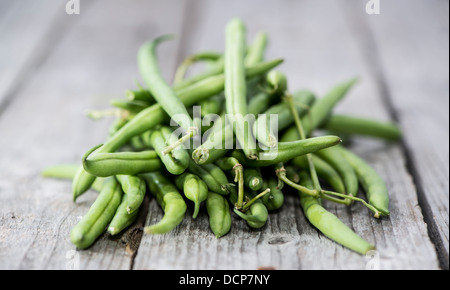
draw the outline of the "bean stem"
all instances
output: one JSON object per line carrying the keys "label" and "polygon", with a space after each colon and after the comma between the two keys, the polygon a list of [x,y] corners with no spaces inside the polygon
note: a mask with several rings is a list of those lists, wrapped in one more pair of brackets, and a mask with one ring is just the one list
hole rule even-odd
{"label": "bean stem", "polygon": [[244,205],[243,204],[242,211],[244,211],[248,208],[258,199],[262,197],[271,191],[270,188],[267,188],[267,189],[260,193],[254,197]]}

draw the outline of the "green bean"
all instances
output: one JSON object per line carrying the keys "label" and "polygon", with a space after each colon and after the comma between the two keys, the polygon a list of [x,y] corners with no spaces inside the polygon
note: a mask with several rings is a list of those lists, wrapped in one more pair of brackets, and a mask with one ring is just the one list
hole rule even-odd
{"label": "green bean", "polygon": [[220,187],[223,187],[227,191],[230,185],[228,178],[223,170],[218,166],[212,163],[208,164],[205,164],[201,166],[222,186]]}
{"label": "green bean", "polygon": [[147,147],[147,146],[141,138],[141,135],[137,135],[137,136],[132,137],[130,141],[132,147],[134,151],[142,151],[148,148]]}
{"label": "green bean", "polygon": [[228,183],[227,181],[227,184],[223,184],[216,180],[214,176],[207,170],[206,170],[204,166],[197,165],[192,159],[189,164],[188,171],[198,176],[207,184],[209,191],[211,191],[219,194],[226,195],[228,194],[228,186],[227,188]]}
{"label": "green bean", "polygon": [[389,196],[388,191],[386,185],[384,181],[374,168],[368,164],[365,160],[348,150],[341,146],[338,147],[344,157],[351,165],[355,171],[358,177],[358,179],[365,191],[369,204],[376,208],[382,216],[387,216],[390,214],[389,209]]}
{"label": "green bean", "polygon": [[181,81],[182,82],[175,83],[173,87],[177,91],[190,86],[205,79],[219,75],[223,73],[224,64],[224,60],[221,56],[217,61],[215,65],[210,69],[202,73],[197,74]]}
{"label": "green bean", "polygon": [[100,153],[90,154],[103,145],[99,145],[86,152],[82,159],[84,170],[94,176],[105,177],[116,175],[133,175],[160,170],[163,165],[155,151],[150,150],[139,152],[127,152],[105,153]]}
{"label": "green bean", "polygon": [[111,99],[110,102],[111,105],[120,109],[125,110],[133,114],[137,114],[138,113],[144,109],[152,105],[150,102],[139,100],[127,100],[115,99]]}
{"label": "green bean", "polygon": [[108,135],[111,136],[115,134],[119,129],[125,125],[128,121],[126,118],[117,118],[110,126],[108,130]]}
{"label": "green bean", "polygon": [[262,167],[266,166],[270,166],[281,162],[285,162],[294,158],[300,156],[339,144],[340,142],[340,138],[336,136],[322,136],[318,137],[313,137],[302,140],[300,140],[289,142],[279,142],[277,150],[264,151],[259,153],[259,160],[253,160],[247,159],[245,155],[239,150],[232,150],[231,156],[236,158],[245,166],[258,166]]}
{"label": "green bean", "polygon": [[156,102],[151,94],[148,90],[141,88],[138,90],[126,90],[125,93],[126,98],[131,101],[145,101],[151,104],[153,104]]}
{"label": "green bean", "polygon": [[[289,106],[286,102],[281,102],[274,105],[269,108],[263,113],[259,115],[253,126],[253,133],[255,137],[259,142],[268,147],[274,147],[278,141],[277,139],[278,132],[286,128],[293,123],[292,115]],[[301,90],[293,94],[294,101],[296,105],[297,111],[299,116],[306,114],[309,107],[314,101],[315,97],[313,93],[305,90]],[[273,124],[271,122],[272,115],[276,116],[277,123]]]}
{"label": "green bean", "polygon": [[[369,251],[375,249],[375,247],[358,235],[345,224],[336,216],[325,209],[321,204],[321,200],[301,192],[299,192],[300,202],[303,210],[306,217],[311,223],[315,227],[326,236],[332,240],[360,254],[365,254]],[[301,179],[301,184],[306,187],[313,189],[312,181],[306,172],[300,173]]]}
{"label": "green bean", "polygon": [[177,69],[175,73],[173,85],[176,86],[182,83],[183,83],[186,73],[188,70],[190,66],[199,61],[215,61],[219,60],[222,56],[222,54],[217,52],[207,51],[202,52],[196,53],[185,58]]}
{"label": "green bean", "polygon": [[356,196],[358,192],[358,179],[356,173],[351,165],[344,157],[337,147],[332,147],[317,151],[315,154],[322,159],[327,163],[333,167],[342,178],[342,180],[345,186],[345,193],[353,195],[351,196]]}
{"label": "green bean", "polygon": [[[167,121],[167,115],[159,104],[155,104],[142,111],[129,121],[104,143],[104,145],[95,153],[108,153],[116,151],[130,140],[133,136],[141,134],[152,129],[159,124]],[[179,98],[186,106],[191,106],[199,102],[223,91],[225,79],[224,74],[219,75],[213,76],[176,91]],[[81,166],[74,181],[72,188],[74,200],[90,188],[91,184],[95,181],[95,176],[88,174]],[[264,62],[246,69],[246,74],[248,78],[262,74],[277,66],[284,61],[280,59]]]}
{"label": "green bean", "polygon": [[244,182],[245,186],[251,190],[256,191],[260,190],[263,186],[263,179],[260,168],[256,167],[246,167],[244,170]]}
{"label": "green bean", "polygon": [[[316,100],[312,106],[308,114],[302,117],[301,120],[303,126],[304,132],[306,136],[310,135],[312,131],[320,126],[326,119],[332,111],[338,102],[341,101],[357,81],[357,79],[352,79],[352,80],[345,82],[334,87],[324,96]],[[295,126],[293,126],[287,130],[287,131],[280,140],[280,141],[284,142],[289,141],[293,141],[292,138],[298,139],[299,135]]]}
{"label": "green bean", "polygon": [[228,201],[222,195],[211,192],[209,192],[206,201],[206,206],[209,219],[210,228],[217,238],[219,238],[225,235],[230,231],[232,222],[230,210]]}
{"label": "green bean", "polygon": [[257,159],[256,144],[254,138],[246,128],[249,122],[245,119],[248,114],[247,104],[245,68],[244,60],[246,40],[245,39],[246,29],[244,23],[239,19],[233,19],[227,24],[226,31],[225,68],[224,66],[225,78],[225,97],[226,109],[228,116],[232,122],[234,131],[237,141],[242,147],[248,159]]}
{"label": "green bean", "polygon": [[124,194],[121,202],[114,215],[114,216],[109,224],[107,231],[110,235],[116,235],[123,231],[124,229],[133,224],[136,220],[140,211],[136,210],[131,213],[128,210],[128,199],[127,194]]}
{"label": "green bean", "polygon": [[172,230],[181,223],[185,215],[187,208],[187,206],[182,196],[179,192],[174,184],[169,181],[169,179],[159,172],[155,172],[153,173],[148,173],[142,174],[148,185],[151,194],[155,196],[158,203],[164,212],[164,216],[157,224],[149,225],[144,228],[144,232],[148,234],[161,234],[166,233]]}
{"label": "green bean", "polygon": [[[316,155],[313,155],[312,158],[313,163],[318,175],[321,179],[325,181],[336,191],[340,193],[346,193],[346,188],[343,180],[341,175],[337,172],[335,168],[321,158]],[[306,156],[300,156],[292,159],[292,164],[302,169],[309,170],[309,165]]]}
{"label": "green bean", "polygon": [[[159,70],[156,54],[156,48],[163,41],[174,38],[170,35],[164,35],[142,45],[138,53],[138,61],[141,74],[152,95],[158,103],[171,118],[174,121],[184,130],[189,138],[197,134],[200,131],[194,125],[194,123],[185,106],[176,93],[174,89],[169,86],[162,76]],[[175,148],[170,148],[170,150],[164,150],[165,155]]]}
{"label": "green bean", "polygon": [[186,172],[175,177],[175,183],[178,189],[183,191],[184,195],[190,200],[194,202],[194,212],[192,216],[195,219],[198,215],[201,203],[207,199],[208,193],[208,187],[204,181],[196,175]]}
{"label": "green bean", "polygon": [[121,186],[124,193],[127,198],[127,205],[126,209],[129,214],[133,213],[138,210],[142,203],[144,199],[146,191],[146,186],[145,182],[142,178],[138,176],[126,175],[116,175],[117,180]]}
{"label": "green bean", "polygon": [[258,115],[258,114],[262,114],[265,110],[267,110],[274,101],[274,99],[273,95],[266,92],[259,92],[259,93],[251,97],[248,103],[248,113],[254,115],[256,119]]}
{"label": "green bean", "polygon": [[326,121],[321,128],[342,134],[355,135],[365,136],[370,137],[379,138],[387,140],[398,140],[401,136],[401,130],[395,123],[391,122],[383,122],[376,120],[368,118],[344,115],[331,115]]}
{"label": "green bean", "polygon": [[284,203],[284,194],[281,189],[278,188],[278,181],[276,178],[270,177],[269,178],[264,180],[264,188],[269,188],[270,192],[262,197],[261,200],[269,211],[272,211],[280,209]]}
{"label": "green bean", "polygon": [[166,127],[163,127],[159,129],[153,130],[150,136],[150,143],[161,160],[168,172],[174,175],[178,175],[183,173],[187,169],[189,162],[190,157],[188,152],[185,148],[181,147],[176,148],[172,153],[166,155],[162,153],[164,149],[173,139],[171,141],[172,132],[170,128]]}
{"label": "green bean", "polygon": [[248,66],[256,64],[264,60],[264,56],[266,49],[268,41],[268,35],[264,32],[261,31],[256,34],[252,43],[248,48],[247,55],[246,53],[245,60],[245,65]]}
{"label": "green bean", "polygon": [[114,177],[110,177],[105,182],[97,198],[88,211],[71,231],[70,236],[72,243],[76,245],[79,249],[84,249],[92,245],[95,241],[105,230],[107,226],[113,218],[116,211],[121,201],[122,195],[122,191],[118,183]]}
{"label": "green bean", "polygon": [[[244,174],[243,167],[236,158],[232,157],[223,157],[216,162],[217,166],[222,170],[227,171],[233,171],[234,175],[234,182],[238,184],[238,198],[237,202],[235,206],[239,208],[243,207],[244,195]],[[209,171],[208,167],[212,165],[208,164],[204,165]]]}

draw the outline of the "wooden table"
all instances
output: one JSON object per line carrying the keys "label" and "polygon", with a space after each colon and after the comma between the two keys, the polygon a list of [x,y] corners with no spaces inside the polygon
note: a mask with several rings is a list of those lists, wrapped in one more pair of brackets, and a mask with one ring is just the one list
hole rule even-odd
{"label": "wooden table", "polygon": [[[366,1],[204,0],[178,1],[159,0],[143,1],[81,0],[80,13],[69,15],[65,12],[66,1],[47,0],[35,1],[14,1],[0,0],[0,269],[256,269],[262,267],[281,269],[449,269],[449,142],[448,1],[380,0],[380,14],[366,13]],[[162,235],[142,235],[142,226],[157,222],[163,214],[153,198],[148,200],[137,223],[118,237],[102,236],[89,250],[77,250],[69,239],[69,232],[96,198],[96,192],[90,191],[72,203],[71,182],[41,178],[40,171],[47,166],[63,163],[78,163],[86,150],[105,141],[111,118],[93,122],[84,115],[86,109],[107,109],[110,98],[122,98],[124,90],[134,87],[134,79],[140,79],[135,56],[143,41],[165,33],[174,33],[178,37],[157,51],[162,71],[169,82],[176,67],[188,54],[203,50],[223,51],[225,25],[234,16],[240,16],[247,24],[249,41],[261,29],[269,34],[268,59],[280,57],[286,59],[280,69],[287,74],[291,89],[309,88],[321,96],[335,84],[355,76],[360,77],[360,82],[336,108],[337,112],[397,122],[405,134],[400,142],[390,143],[359,137],[352,145],[352,149],[371,164],[386,181],[391,196],[391,216],[377,220],[361,203],[348,207],[326,203],[327,208],[362,236],[377,246],[377,252],[370,257],[357,254],[329,240],[310,225],[303,215],[297,195],[288,195],[281,211],[271,214],[265,228],[252,230],[234,215],[232,231],[226,236],[217,240],[209,230],[205,211],[194,221],[190,216],[192,208],[183,222],[172,232]]]}

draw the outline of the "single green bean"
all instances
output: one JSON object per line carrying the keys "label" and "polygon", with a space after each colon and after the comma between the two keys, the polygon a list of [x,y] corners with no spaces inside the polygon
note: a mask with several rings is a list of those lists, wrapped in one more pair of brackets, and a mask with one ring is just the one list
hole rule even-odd
{"label": "single green bean", "polygon": [[159,69],[156,54],[156,47],[162,42],[174,37],[171,35],[163,35],[142,45],[139,50],[138,55],[138,61],[140,72],[152,95],[158,103],[171,118],[174,121],[191,137],[199,132],[194,125],[194,123],[185,106],[177,95],[175,91],[163,78]]}
{"label": "single green bean", "polygon": [[144,199],[146,191],[146,184],[144,180],[139,176],[127,175],[116,175],[117,180],[121,186],[124,193],[127,198],[127,205],[126,209],[129,214],[133,213],[138,210],[142,203]]}
{"label": "single green bean", "polygon": [[157,224],[149,225],[144,228],[144,232],[148,234],[161,234],[166,233],[172,230],[181,223],[186,214],[187,206],[182,196],[179,192],[174,184],[169,181],[169,179],[159,172],[155,172],[153,173],[148,173],[142,174],[148,185],[151,194],[155,196],[158,203],[164,212],[164,216]]}
{"label": "single green bean", "polygon": [[246,41],[245,39],[246,29],[242,20],[236,18],[231,20],[227,25],[226,29],[225,58],[225,65],[224,69],[225,77],[225,100],[227,113],[233,125],[233,129],[238,143],[242,146],[244,152],[249,159],[257,159],[256,143],[254,138],[246,128],[249,124],[246,118],[248,114],[246,90],[245,64],[244,61]]}
{"label": "single green bean", "polygon": [[[110,153],[116,151],[130,140],[134,136],[139,135],[147,131],[152,129],[159,124],[167,121],[168,116],[159,104],[154,104],[137,114],[134,118],[129,121],[107,140],[104,144],[96,153]],[[224,74],[210,77],[202,80],[182,89],[176,90],[178,96],[185,106],[191,106],[199,102],[223,91],[225,79]],[[73,182],[72,189],[74,200],[88,190],[96,177],[88,173],[81,166]],[[261,63],[246,69],[246,74],[248,78],[263,74],[282,63],[284,60],[278,59]]]}
{"label": "single green bean", "polygon": [[300,156],[339,144],[340,142],[340,138],[336,136],[321,136],[319,137],[313,137],[302,140],[300,140],[289,142],[279,142],[277,150],[264,151],[259,153],[259,160],[253,160],[247,159],[243,153],[239,150],[232,150],[231,156],[236,158],[245,166],[259,166],[261,167],[274,165],[281,162],[285,162],[294,158]]}
{"label": "single green bean", "polygon": [[148,90],[141,88],[138,90],[126,90],[125,93],[126,98],[131,101],[143,101],[153,104],[156,102],[151,94]]}
{"label": "single green bean", "polygon": [[123,231],[126,228],[133,224],[136,220],[140,211],[136,210],[129,214],[128,207],[128,198],[126,194],[124,194],[121,202],[114,215],[114,216],[109,225],[107,231],[111,235],[116,235]]}
{"label": "single green bean", "polygon": [[262,228],[266,223],[268,219],[268,211],[266,207],[261,200],[258,199],[257,201],[253,203],[245,213],[236,208],[234,208],[234,212],[240,217],[244,219],[250,227],[255,229]]}
{"label": "single green bean", "polygon": [[133,114],[137,114],[138,113],[144,109],[152,105],[150,102],[139,100],[127,100],[115,99],[111,99],[110,102],[111,105],[120,109],[125,110]]}
{"label": "single green bean", "polygon": [[342,178],[342,180],[345,186],[345,193],[353,195],[351,196],[356,196],[358,192],[358,178],[355,171],[351,165],[344,157],[337,147],[337,146],[317,151],[315,154],[328,164],[333,167]]}
{"label": "single green bean", "polygon": [[[299,192],[300,202],[306,217],[311,223],[315,227],[326,236],[332,240],[360,254],[365,254],[369,251],[376,248],[353,231],[336,216],[325,209],[321,204],[321,200],[301,192]],[[313,189],[312,181],[306,172],[300,173],[301,183],[304,186]]]}
{"label": "single green bean", "polygon": [[136,152],[97,153],[90,154],[102,145],[99,145],[86,152],[82,159],[83,166],[85,171],[95,176],[106,177],[116,175],[135,175],[141,173],[151,172],[159,170],[163,167],[162,163],[155,151],[151,150]]}
{"label": "single green bean", "polygon": [[[56,165],[50,166],[44,169],[41,173],[43,177],[62,179],[73,180],[75,177],[79,169],[79,165],[75,164],[58,164],[60,165]],[[104,182],[104,178],[97,177],[91,186],[91,189],[100,192]]]}
{"label": "single green bean", "polygon": [[186,172],[175,177],[175,183],[178,189],[182,191],[186,197],[194,203],[194,211],[192,217],[195,219],[198,215],[200,209],[201,203],[207,199],[208,193],[208,188],[207,184],[196,175]]}
{"label": "single green bean", "polygon": [[247,53],[245,57],[245,64],[246,66],[250,66],[258,63],[263,61],[264,59],[264,55],[266,51],[268,40],[268,34],[262,31],[258,32],[254,38],[253,42],[251,44],[248,48]]}
{"label": "single green bean", "polygon": [[181,146],[178,147],[172,151],[172,154],[164,154],[162,153],[167,144],[172,144],[171,141],[172,132],[170,128],[166,127],[163,127],[159,129],[153,130],[150,136],[150,143],[161,160],[168,172],[174,175],[178,175],[183,173],[187,169],[189,162],[190,157],[188,151]]}
{"label": "single green bean", "polygon": [[368,203],[380,211],[382,216],[387,216],[390,214],[389,209],[389,194],[386,185],[384,181],[375,169],[359,156],[341,146],[338,147],[344,157],[351,165],[355,171],[358,177],[359,181],[365,190],[368,201]]}
{"label": "single green bean", "polygon": [[209,192],[206,201],[206,206],[209,219],[210,228],[217,238],[219,238],[225,235],[230,231],[232,222],[230,210],[228,201],[222,195],[211,192]]}
{"label": "single green bean", "polygon": [[256,191],[260,190],[263,186],[263,179],[260,168],[258,167],[246,167],[244,170],[244,182],[245,186],[251,190]]}
{"label": "single green bean", "polygon": [[278,96],[283,95],[287,89],[287,79],[286,75],[277,70],[272,70],[267,74],[266,79],[266,86],[270,93]]}
{"label": "single green bean", "polygon": [[331,115],[321,127],[323,129],[332,131],[340,134],[357,135],[378,138],[388,140],[398,140],[401,136],[401,130],[395,123],[391,122],[384,122],[369,118],[345,115]]}
{"label": "single green bean", "polygon": [[88,211],[71,231],[70,236],[71,242],[81,249],[84,249],[92,245],[95,241],[104,231],[113,218],[116,211],[120,204],[122,196],[122,191],[118,183],[114,177],[110,177],[105,182],[100,193]]}

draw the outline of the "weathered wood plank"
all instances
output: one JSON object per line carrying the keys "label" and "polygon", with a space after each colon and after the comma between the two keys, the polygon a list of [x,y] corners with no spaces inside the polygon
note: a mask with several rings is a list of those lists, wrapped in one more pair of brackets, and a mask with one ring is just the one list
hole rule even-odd
{"label": "weathered wood plank", "polygon": [[[54,40],[54,38],[48,38],[48,33],[52,34],[57,31],[52,24],[58,22],[58,17],[64,13],[64,7],[60,1],[48,0],[43,1],[3,1],[0,14],[0,53],[2,56],[0,59],[0,111],[4,107],[11,98],[15,90],[21,87],[22,83],[27,81],[27,77],[34,71],[35,67],[39,65],[39,61],[44,58],[48,48]],[[48,39],[48,43],[40,41],[45,37]],[[54,37],[59,37],[55,33]]]}
{"label": "weathered wood plank", "polygon": [[[48,165],[64,163],[78,163],[85,150],[105,140],[110,120],[106,119],[95,123],[84,116],[84,111],[89,108],[108,108],[110,97],[122,97],[125,89],[134,88],[134,79],[139,79],[136,58],[138,48],[145,41],[168,31],[177,33],[181,26],[183,5],[175,5],[175,1],[135,1],[129,6],[128,2],[98,0],[82,6],[80,15],[63,15],[58,26],[65,37],[48,45],[48,57],[13,97],[7,109],[0,116],[1,147],[0,160],[2,167],[0,171],[0,218],[0,269],[62,269],[69,268],[92,269],[129,269],[137,246],[135,242],[140,239],[136,226],[119,238],[101,237],[95,245],[86,251],[77,251],[69,239],[69,232],[94,201],[96,193],[90,191],[79,199],[76,204],[72,203],[70,182],[42,179],[39,172]],[[159,51],[164,75],[169,77],[174,64],[170,57],[177,48],[177,42],[172,42]],[[168,23],[165,15],[172,15],[173,19]],[[53,35],[47,35],[52,40]]]}
{"label": "weathered wood plank", "polygon": [[370,18],[370,24],[373,31],[374,41],[378,44],[377,59],[380,63],[374,64],[374,68],[381,70],[380,76],[385,84],[388,101],[392,107],[392,111],[404,131],[404,144],[407,150],[408,165],[419,193],[419,201],[428,226],[428,230],[438,251],[442,267],[448,269],[449,265],[449,154],[449,132],[448,111],[449,103],[448,30],[448,1],[391,1],[384,4],[381,14]]}

